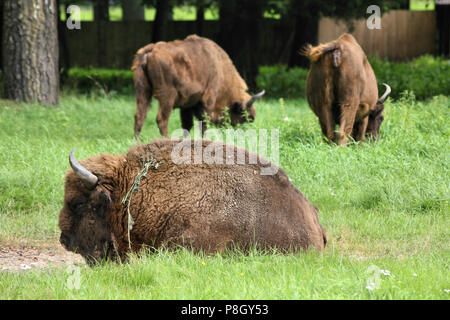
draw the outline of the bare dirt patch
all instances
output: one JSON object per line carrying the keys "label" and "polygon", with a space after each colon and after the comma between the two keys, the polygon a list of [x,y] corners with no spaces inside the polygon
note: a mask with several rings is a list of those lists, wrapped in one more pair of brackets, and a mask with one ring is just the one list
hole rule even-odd
{"label": "bare dirt patch", "polygon": [[85,264],[84,260],[80,255],[74,254],[65,250],[61,247],[56,246],[46,247],[41,246],[37,247],[0,244],[0,272],[17,271],[26,271],[34,269],[40,269],[50,267],[59,267],[74,264]]}

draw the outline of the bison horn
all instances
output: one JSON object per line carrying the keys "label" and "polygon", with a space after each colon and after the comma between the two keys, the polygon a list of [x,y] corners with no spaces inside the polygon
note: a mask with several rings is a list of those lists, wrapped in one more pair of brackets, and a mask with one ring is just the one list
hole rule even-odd
{"label": "bison horn", "polygon": [[248,101],[247,106],[250,107],[256,100],[260,98],[265,94],[265,90],[262,90],[262,91],[256,94]]}
{"label": "bison horn", "polygon": [[98,180],[98,177],[96,176],[80,164],[76,159],[74,155],[74,153],[76,149],[74,148],[71,152],[69,157],[69,161],[72,168],[76,174],[80,177],[83,182],[89,189],[93,189],[97,184]]}
{"label": "bison horn", "polygon": [[377,104],[382,104],[387,98],[391,92],[391,90],[390,86],[384,83],[383,84],[386,88],[386,90],[384,94],[378,99]]}

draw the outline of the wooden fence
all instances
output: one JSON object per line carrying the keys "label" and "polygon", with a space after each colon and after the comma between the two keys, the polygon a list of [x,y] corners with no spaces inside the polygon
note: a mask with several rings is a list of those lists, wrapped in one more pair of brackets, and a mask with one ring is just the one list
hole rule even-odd
{"label": "wooden fence", "polygon": [[[93,22],[81,22],[81,30],[71,30],[64,28],[64,34],[66,50],[61,52],[64,57],[69,60],[71,66],[116,68],[129,69],[134,55],[137,49],[149,43],[153,22]],[[367,54],[377,54],[381,57],[393,60],[407,60],[426,53],[431,54],[435,53],[436,25],[435,11],[417,11],[395,10],[382,16],[380,30],[371,30],[367,28],[365,20],[359,20],[354,23],[355,28],[352,32]],[[285,52],[289,52],[288,45],[296,45],[300,50],[301,44],[290,44],[291,27],[280,20],[266,19],[263,24],[263,29],[261,39],[261,49],[259,53],[248,53],[259,57],[259,64],[287,63]],[[335,39],[348,30],[346,24],[329,18],[322,18],[319,24],[318,42],[325,42]],[[168,24],[168,39],[182,39],[188,35],[195,32],[195,21],[173,21]],[[218,21],[205,21],[204,36],[216,41],[219,33],[219,26]]]}
{"label": "wooden fence", "polygon": [[[434,11],[417,11],[395,10],[384,14],[381,18],[381,29],[374,29],[372,30],[367,27],[365,19],[354,21],[354,30],[351,32],[368,55],[378,55],[382,58],[386,58],[390,60],[407,60],[425,54],[434,54],[436,46],[436,20]],[[348,31],[347,23],[329,18],[322,18],[319,24],[318,40],[320,44],[337,38],[343,33]]]}

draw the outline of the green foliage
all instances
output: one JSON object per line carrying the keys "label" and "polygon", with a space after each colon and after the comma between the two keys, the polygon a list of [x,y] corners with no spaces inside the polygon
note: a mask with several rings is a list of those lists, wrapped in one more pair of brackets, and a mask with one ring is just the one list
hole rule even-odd
{"label": "green foliage", "polygon": [[399,98],[401,92],[406,90],[414,92],[417,99],[422,100],[439,94],[450,95],[450,60],[446,60],[442,58],[426,55],[409,62],[391,62],[386,60],[382,60],[376,57],[370,57],[369,60],[375,72],[377,78],[378,84],[387,83],[391,86],[392,90],[391,96],[395,98]]}
{"label": "green foliage", "polygon": [[[383,92],[382,82],[390,85],[392,89],[391,97],[398,99],[403,91],[413,92],[415,96],[419,101],[425,99],[441,94],[446,95],[450,95],[450,60],[446,60],[442,58],[426,55],[409,62],[392,62],[374,57],[369,57],[369,60],[375,72],[380,90]],[[265,88],[268,96],[277,97],[304,97],[306,81],[308,70],[300,68],[293,68],[289,69],[283,65],[267,66],[260,67],[259,74],[256,80],[258,88]]]}
{"label": "green foliage", "polygon": [[273,66],[261,66],[256,81],[258,88],[264,88],[266,91],[268,96],[275,97],[283,97],[287,98],[291,97],[305,97],[305,89],[308,70],[300,68],[292,68],[288,69],[286,65],[277,65]]}
{"label": "green foliage", "polygon": [[[417,100],[423,100],[441,94],[450,95],[450,60],[426,55],[409,62],[392,62],[374,57],[368,57],[375,72],[380,90],[384,93],[382,83],[388,83],[392,89],[391,98],[398,99],[403,91],[413,92]],[[70,92],[83,93],[99,93],[107,97],[117,94],[134,95],[133,74],[132,70],[96,69],[88,69],[74,68],[69,70],[67,77],[62,84],[63,89]],[[256,81],[258,88],[265,88],[268,97],[287,98],[305,97],[305,89],[308,70],[296,67],[290,68],[284,65],[276,65],[272,66],[261,66]]]}
{"label": "green foliage", "polygon": [[128,70],[104,69],[91,69],[74,68],[70,69],[66,78],[62,84],[63,89],[83,94],[92,92],[93,91],[100,92],[106,96],[117,94],[134,94],[133,76],[133,72]]}

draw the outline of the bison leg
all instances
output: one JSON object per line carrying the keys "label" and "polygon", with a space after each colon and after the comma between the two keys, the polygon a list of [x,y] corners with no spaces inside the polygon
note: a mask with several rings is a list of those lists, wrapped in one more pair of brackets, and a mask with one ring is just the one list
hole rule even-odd
{"label": "bison leg", "polygon": [[157,114],[156,121],[160,131],[160,134],[165,137],[168,137],[168,122],[171,114],[173,110],[175,99],[168,99],[163,102],[160,101],[160,106]]}
{"label": "bison leg", "polygon": [[339,131],[336,138],[337,145],[344,145],[348,142],[348,138],[352,135],[355,119],[356,113],[358,106],[358,102],[353,102],[346,104],[340,104],[341,111],[340,116]]}
{"label": "bison leg", "polygon": [[331,108],[331,104],[327,108],[326,104],[321,110],[322,110],[319,117],[319,121],[323,135],[327,138],[328,142],[334,141],[335,139],[335,121]]}
{"label": "bison leg", "polygon": [[205,121],[205,117],[204,113],[205,111],[202,104],[200,103],[193,107],[193,111],[196,118],[200,121],[201,121],[202,127],[202,135],[204,134],[207,129],[207,126]]}
{"label": "bison leg", "polygon": [[352,134],[353,139],[356,141],[363,141],[365,136],[366,129],[368,124],[368,117],[365,117],[365,118],[357,123],[355,123]]}
{"label": "bison leg", "polygon": [[137,109],[135,114],[134,135],[136,140],[138,140],[143,125],[147,116],[147,111],[151,106],[151,102],[152,94],[151,89],[147,83],[138,83],[136,86],[136,91]]}
{"label": "bison leg", "polygon": [[189,132],[193,126],[193,109],[191,108],[180,108],[180,115],[182,124],[182,128],[188,131]]}

